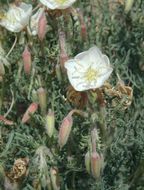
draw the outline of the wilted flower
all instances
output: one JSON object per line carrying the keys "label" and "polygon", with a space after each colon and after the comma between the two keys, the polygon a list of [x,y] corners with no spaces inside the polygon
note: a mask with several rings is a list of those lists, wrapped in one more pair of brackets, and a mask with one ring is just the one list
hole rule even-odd
{"label": "wilted flower", "polygon": [[76,0],[40,0],[41,3],[46,6],[50,9],[54,10],[55,9],[65,9],[71,6]]}
{"label": "wilted flower", "polygon": [[30,16],[32,12],[32,6],[31,4],[27,4],[22,2],[18,5],[20,6],[16,6],[15,4],[10,4],[10,5],[9,9],[7,13],[5,13],[5,15],[0,21],[0,25],[4,27],[8,30],[12,32],[19,32],[28,24]]}
{"label": "wilted flower", "polygon": [[90,89],[95,89],[101,87],[104,83],[109,77],[113,70],[110,64],[109,59],[106,55],[102,54],[100,50],[95,46],[86,51],[79,54],[73,59],[71,59],[66,62],[65,63],[65,67],[67,70],[69,80],[72,86],[78,91],[82,91]]}
{"label": "wilted flower", "polygon": [[59,179],[58,170],[56,167],[51,168],[53,167],[51,167],[50,171],[50,175],[53,189],[56,190],[60,190],[60,183]]}
{"label": "wilted flower", "polygon": [[28,167],[29,159],[27,158],[20,158],[16,160],[15,160],[12,170],[8,173],[6,173],[6,176],[13,181],[17,181],[17,182],[22,178],[28,175]]}
{"label": "wilted flower", "polygon": [[29,34],[34,36],[38,34],[38,26],[39,20],[41,17],[44,11],[44,9],[43,8],[39,8],[37,12],[33,15],[31,16],[30,20],[30,24],[27,28],[29,32]]}

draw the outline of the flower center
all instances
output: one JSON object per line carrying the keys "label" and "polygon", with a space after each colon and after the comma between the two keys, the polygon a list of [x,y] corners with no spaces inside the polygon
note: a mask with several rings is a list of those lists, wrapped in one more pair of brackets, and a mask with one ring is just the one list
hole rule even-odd
{"label": "flower center", "polygon": [[98,72],[90,67],[89,67],[87,71],[85,72],[84,77],[88,82],[90,82],[96,79]]}
{"label": "flower center", "polygon": [[56,0],[56,2],[62,4],[66,2],[68,0]]}

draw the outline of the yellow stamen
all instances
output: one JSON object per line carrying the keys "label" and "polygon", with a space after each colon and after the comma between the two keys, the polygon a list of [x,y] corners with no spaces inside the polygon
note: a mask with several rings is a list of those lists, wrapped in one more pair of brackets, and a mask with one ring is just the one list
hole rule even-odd
{"label": "yellow stamen", "polygon": [[62,4],[66,2],[68,0],[56,0],[56,2]]}
{"label": "yellow stamen", "polygon": [[90,67],[89,67],[86,72],[85,71],[84,77],[86,81],[91,82],[96,79],[98,72]]}

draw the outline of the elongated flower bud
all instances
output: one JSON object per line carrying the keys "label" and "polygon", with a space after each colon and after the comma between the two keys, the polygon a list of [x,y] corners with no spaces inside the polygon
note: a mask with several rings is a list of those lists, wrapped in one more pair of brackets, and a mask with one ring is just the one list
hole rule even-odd
{"label": "elongated flower bud", "polygon": [[50,175],[52,184],[53,190],[60,190],[60,186],[58,173],[58,169],[56,168],[51,168],[50,171]]}
{"label": "elongated flower bud", "polygon": [[46,117],[46,124],[45,128],[46,126],[46,131],[49,137],[51,138],[53,134],[55,125],[55,119],[54,112],[50,110],[49,111]]}
{"label": "elongated flower bud", "polygon": [[65,33],[63,31],[59,31],[59,37],[60,51],[60,63],[62,71],[65,72],[64,63],[65,65],[65,63],[68,59],[67,51],[66,50],[66,44]]}
{"label": "elongated flower bud", "polygon": [[91,170],[93,177],[98,178],[99,178],[103,167],[103,156],[98,154],[97,152],[92,152],[91,157]]}
{"label": "elongated flower bud", "polygon": [[83,40],[86,40],[87,36],[87,32],[86,25],[84,21],[84,17],[81,11],[79,10],[81,9],[77,9],[79,19],[81,28],[81,36]]}
{"label": "elongated flower bud", "polygon": [[91,170],[90,167],[90,160],[91,160],[90,156],[90,152],[88,151],[85,155],[85,164],[86,170],[89,174]]}
{"label": "elongated flower bud", "polygon": [[61,148],[66,144],[71,131],[71,129],[73,122],[72,116],[69,114],[63,119],[61,126],[60,125],[59,136],[59,144]]}
{"label": "elongated flower bud", "polygon": [[23,116],[22,121],[22,123],[25,123],[29,121],[30,117],[30,115],[34,114],[37,110],[38,108],[38,104],[36,103],[31,103],[30,105]]}
{"label": "elongated flower bud", "polygon": [[40,107],[41,111],[41,112],[44,116],[46,113],[47,104],[46,99],[46,90],[44,88],[40,87],[37,91],[39,102]]}
{"label": "elongated flower bud", "polygon": [[59,64],[57,64],[55,68],[56,70],[56,76],[59,82],[63,81],[62,80],[62,76],[61,69]]}
{"label": "elongated flower bud", "polygon": [[134,1],[135,0],[126,0],[125,7],[125,12],[128,13],[131,9],[133,5]]}
{"label": "elongated flower bud", "polygon": [[30,74],[31,70],[32,63],[31,58],[31,53],[29,51],[27,46],[26,46],[24,51],[22,55],[24,66],[24,71],[28,76]]}
{"label": "elongated flower bud", "polygon": [[40,18],[38,24],[38,36],[41,42],[42,40],[43,42],[43,40],[45,37],[46,32],[47,20],[45,14],[46,13],[43,13]]}

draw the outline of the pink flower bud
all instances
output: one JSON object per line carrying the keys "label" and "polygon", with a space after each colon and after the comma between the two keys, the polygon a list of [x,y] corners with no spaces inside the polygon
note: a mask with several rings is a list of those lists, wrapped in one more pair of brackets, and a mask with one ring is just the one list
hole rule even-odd
{"label": "pink flower bud", "polygon": [[68,60],[68,56],[66,52],[60,52],[60,63],[62,71],[65,71],[65,69],[64,65],[67,60]]}
{"label": "pink flower bud", "polygon": [[71,114],[68,114],[63,120],[61,126],[60,125],[59,136],[59,144],[61,148],[66,144],[70,134],[73,122],[73,120]]}
{"label": "pink flower bud", "polygon": [[27,46],[26,45],[24,52],[22,54],[23,61],[24,65],[24,69],[25,73],[29,75],[31,71],[32,62],[31,59],[31,53],[29,51]]}
{"label": "pink flower bud", "polygon": [[45,13],[43,13],[40,18],[38,24],[38,36],[41,42],[42,41],[43,41],[44,38],[46,33],[47,20],[46,19]]}
{"label": "pink flower bud", "polygon": [[59,31],[59,37],[60,51],[60,63],[62,71],[65,71],[64,64],[68,59],[68,56],[66,50],[66,44],[65,33],[63,31]]}
{"label": "pink flower bud", "polygon": [[46,126],[46,131],[49,137],[51,138],[53,134],[55,125],[55,119],[54,112],[50,110],[49,111],[46,117],[46,124],[45,128]]}
{"label": "pink flower bud", "polygon": [[2,122],[6,125],[13,125],[14,124],[13,121],[7,119],[2,115],[0,115],[0,122]]}
{"label": "pink flower bud", "polygon": [[22,123],[25,123],[29,121],[31,115],[35,113],[36,112],[38,108],[38,104],[36,103],[31,103],[30,105],[23,116],[22,121]]}
{"label": "pink flower bud", "polygon": [[86,25],[84,21],[84,17],[81,11],[79,10],[81,9],[77,9],[79,19],[81,28],[81,36],[83,40],[86,40],[87,36],[87,32]]}
{"label": "pink flower bud", "polygon": [[98,154],[97,152],[92,152],[91,157],[91,170],[93,177],[98,178],[100,177],[101,172],[103,168],[103,156]]}
{"label": "pink flower bud", "polygon": [[40,107],[41,111],[41,112],[44,116],[46,113],[47,104],[46,99],[46,90],[44,88],[40,87],[37,91],[39,102]]}

